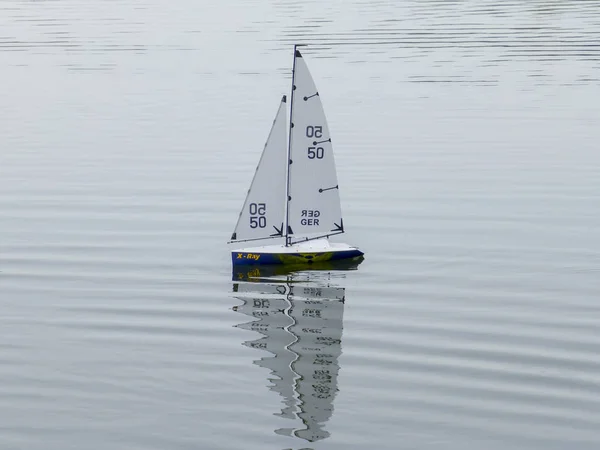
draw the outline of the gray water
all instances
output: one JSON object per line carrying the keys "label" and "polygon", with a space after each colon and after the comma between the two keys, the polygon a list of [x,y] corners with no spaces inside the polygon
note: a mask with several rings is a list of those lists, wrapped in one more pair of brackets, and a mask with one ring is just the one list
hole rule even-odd
{"label": "gray water", "polygon": [[[600,1],[293,1],[289,0],[201,2],[64,0],[44,1],[4,0],[0,6],[0,443],[2,449],[483,449],[597,449],[600,439]],[[320,91],[334,141],[346,233],[340,240],[361,247],[367,258],[356,270],[288,274],[262,284],[233,282],[227,244],[281,95],[289,89],[292,44],[309,43],[303,52]]]}

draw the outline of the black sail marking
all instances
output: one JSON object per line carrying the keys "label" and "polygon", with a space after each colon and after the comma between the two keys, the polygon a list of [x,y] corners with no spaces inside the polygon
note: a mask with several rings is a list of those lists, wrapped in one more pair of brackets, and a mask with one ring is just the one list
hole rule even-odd
{"label": "black sail marking", "polygon": [[340,218],[340,224],[338,224],[334,222],[336,228],[330,231],[334,232],[344,232],[343,220],[344,219]]}
{"label": "black sail marking", "polygon": [[316,93],[310,96],[306,96],[302,99],[305,101],[310,100],[308,99],[312,98],[316,96],[319,96],[319,94],[317,91]]}
{"label": "black sail marking", "polygon": [[321,188],[319,189],[319,193],[321,193],[326,191],[335,189],[339,189],[339,187],[337,184],[336,186],[327,188]]}
{"label": "black sail marking", "polygon": [[331,142],[331,138],[321,141],[313,141],[313,145],[317,145],[322,143]]}
{"label": "black sail marking", "polygon": [[274,224],[273,227],[275,229],[276,233],[269,235],[272,236],[282,236],[283,234],[283,223],[282,223],[280,228],[277,228]]}

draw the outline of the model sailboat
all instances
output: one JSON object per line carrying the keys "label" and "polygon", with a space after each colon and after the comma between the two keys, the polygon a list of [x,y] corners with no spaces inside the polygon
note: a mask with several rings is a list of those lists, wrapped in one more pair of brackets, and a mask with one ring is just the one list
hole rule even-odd
{"label": "model sailboat", "polygon": [[230,242],[243,242],[272,239],[285,239],[284,243],[232,250],[232,264],[295,264],[361,258],[363,254],[359,249],[346,244],[329,242],[329,237],[344,233],[339,191],[331,138],[319,94],[300,51],[295,46],[290,104],[290,122],[286,120],[286,95],[282,99]]}

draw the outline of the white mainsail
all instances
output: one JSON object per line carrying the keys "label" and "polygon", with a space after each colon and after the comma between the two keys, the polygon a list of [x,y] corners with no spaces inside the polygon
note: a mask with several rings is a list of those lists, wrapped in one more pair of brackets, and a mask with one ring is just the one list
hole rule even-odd
{"label": "white mainsail", "polygon": [[339,191],[332,144],[320,96],[306,64],[300,52],[296,50],[294,66],[294,79],[292,91],[293,96],[291,109],[292,125],[290,129],[290,155],[291,163],[289,167],[288,232],[296,237],[304,236],[312,237],[343,233],[343,227]]}
{"label": "white mainsail", "polygon": [[286,187],[286,130],[287,126],[286,117],[286,97],[283,96],[270,132],[257,167],[249,190],[230,241],[251,240],[280,237],[283,233],[283,225],[285,213],[285,203],[284,198]]}

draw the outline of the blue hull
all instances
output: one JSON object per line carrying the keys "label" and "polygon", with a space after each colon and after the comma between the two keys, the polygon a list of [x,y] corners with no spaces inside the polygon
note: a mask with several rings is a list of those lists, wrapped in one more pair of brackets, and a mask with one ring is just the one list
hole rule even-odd
{"label": "blue hull", "polygon": [[270,265],[264,264],[258,265],[256,264],[232,265],[232,281],[256,282],[273,277],[280,276],[286,276],[295,272],[322,271],[344,271],[357,270],[358,266],[363,262],[364,258],[360,255],[359,257],[349,258],[323,262],[317,262],[309,264],[305,263],[297,264],[276,264]]}
{"label": "blue hull", "polygon": [[324,262],[344,260],[363,257],[364,253],[356,249],[351,250],[315,252],[289,253],[266,253],[256,252],[252,253],[246,252],[232,252],[232,262],[234,266],[249,265],[267,265],[290,264],[290,265],[320,263]]}

